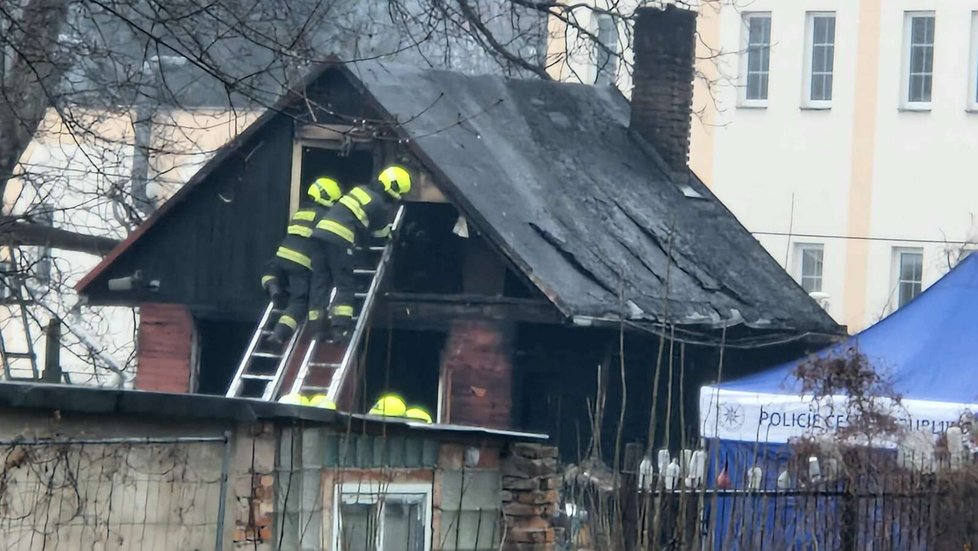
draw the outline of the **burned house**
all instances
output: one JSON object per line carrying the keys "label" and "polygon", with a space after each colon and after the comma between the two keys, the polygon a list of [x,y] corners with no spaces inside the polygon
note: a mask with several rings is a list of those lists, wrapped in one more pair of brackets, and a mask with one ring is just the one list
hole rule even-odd
{"label": "burned house", "polygon": [[289,216],[311,178],[327,174],[348,185],[366,182],[387,162],[401,162],[417,174],[384,289],[370,315],[371,329],[360,352],[358,398],[348,407],[360,411],[384,389],[394,389],[436,412],[439,422],[532,430],[551,434],[570,458],[583,452],[596,426],[614,432],[620,421],[624,440],[646,440],[651,408],[664,413],[653,426],[692,436],[698,387],[703,383],[756,370],[823,344],[841,329],[781,268],[686,165],[691,117],[695,15],[672,8],[640,10],[636,28],[634,89],[631,104],[615,88],[454,73],[373,61],[328,63],[316,69],[217,155],[181,190],[77,285],[92,304],[140,305],[138,389],[223,394],[266,302],[258,282],[262,266],[282,237]]}

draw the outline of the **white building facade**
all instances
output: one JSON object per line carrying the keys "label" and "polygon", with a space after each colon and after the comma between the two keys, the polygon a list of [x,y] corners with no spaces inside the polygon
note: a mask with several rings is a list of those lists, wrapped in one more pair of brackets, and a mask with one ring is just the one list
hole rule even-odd
{"label": "white building facade", "polygon": [[[797,281],[821,300],[832,316],[853,331],[863,329],[912,299],[978,245],[978,187],[971,182],[978,169],[978,0],[805,0],[797,3],[772,0],[700,2],[698,57],[703,81],[698,82],[690,162],[694,170]],[[556,73],[562,78],[599,75],[594,53],[589,60],[570,58]],[[615,77],[620,90],[630,91],[627,19],[619,25],[623,55]]]}

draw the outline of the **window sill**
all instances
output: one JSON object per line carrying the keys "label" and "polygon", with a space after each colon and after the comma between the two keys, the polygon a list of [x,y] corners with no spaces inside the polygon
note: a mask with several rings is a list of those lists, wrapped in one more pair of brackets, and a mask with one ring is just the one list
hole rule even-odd
{"label": "window sill", "polygon": [[978,105],[972,105],[974,106],[970,106],[965,109],[965,112],[968,113],[978,114]]}
{"label": "window sill", "polygon": [[898,107],[898,112],[929,112],[933,109],[930,104],[905,104]]}
{"label": "window sill", "polygon": [[833,108],[831,104],[803,104],[800,106],[800,110],[807,111],[829,111]]}
{"label": "window sill", "polygon": [[745,102],[738,103],[737,108],[740,109],[767,109],[767,102],[753,102],[747,101]]}

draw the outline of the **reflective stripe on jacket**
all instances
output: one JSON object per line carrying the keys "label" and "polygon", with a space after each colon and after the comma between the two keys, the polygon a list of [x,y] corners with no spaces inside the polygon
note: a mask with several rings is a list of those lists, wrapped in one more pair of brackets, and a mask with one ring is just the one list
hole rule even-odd
{"label": "reflective stripe on jacket", "polygon": [[315,264],[314,259],[316,255],[323,254],[320,250],[321,246],[311,240],[316,220],[325,215],[328,209],[317,205],[298,209],[293,215],[288,225],[286,235],[276,252],[276,256],[300,265],[311,271]]}
{"label": "reflective stripe on jacket", "polygon": [[365,186],[356,186],[340,199],[315,225],[313,236],[339,245],[356,245],[358,236],[371,235],[382,237],[388,235],[392,211],[393,201],[388,195]]}

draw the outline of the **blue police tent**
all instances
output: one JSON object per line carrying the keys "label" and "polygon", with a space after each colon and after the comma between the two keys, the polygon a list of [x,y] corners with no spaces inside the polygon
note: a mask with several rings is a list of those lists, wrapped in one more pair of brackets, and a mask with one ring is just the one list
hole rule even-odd
{"label": "blue police tent", "polygon": [[[893,413],[908,428],[936,436],[958,421],[963,411],[978,411],[978,257],[972,254],[910,303],[864,331],[818,353],[818,357],[840,356],[856,351],[863,354],[903,399]],[[811,358],[801,358],[749,377],[702,388],[700,395],[700,433],[707,441],[710,459],[710,485],[719,469],[726,467],[734,489],[747,489],[747,471],[754,466],[761,466],[763,474],[761,489],[774,490],[778,476],[792,458],[788,442],[795,438],[834,430],[848,423],[844,395],[816,401],[812,396],[801,396],[800,382],[794,376],[795,368]],[[791,515],[791,499],[780,500],[781,511],[771,511],[769,507],[760,507],[753,513],[770,520],[771,515]],[[731,523],[731,504],[722,502],[715,504],[718,521]],[[810,539],[811,535],[791,533],[780,537]],[[741,546],[717,547],[733,549]]]}

